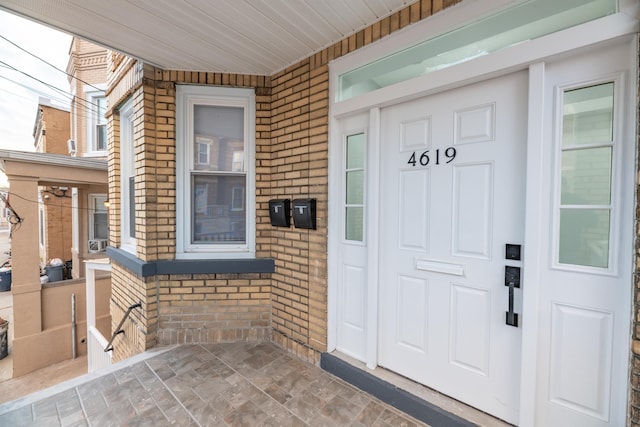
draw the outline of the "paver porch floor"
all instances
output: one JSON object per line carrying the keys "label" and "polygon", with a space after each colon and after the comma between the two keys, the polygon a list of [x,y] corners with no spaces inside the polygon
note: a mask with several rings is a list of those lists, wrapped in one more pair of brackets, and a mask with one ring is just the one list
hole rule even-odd
{"label": "paver porch floor", "polygon": [[317,367],[301,360],[268,342],[250,343],[239,343],[208,345],[183,345],[153,353],[145,358],[114,365],[104,374],[93,373],[8,403],[0,405],[0,426],[161,426],[167,425],[224,426],[420,426],[427,425],[416,420]]}

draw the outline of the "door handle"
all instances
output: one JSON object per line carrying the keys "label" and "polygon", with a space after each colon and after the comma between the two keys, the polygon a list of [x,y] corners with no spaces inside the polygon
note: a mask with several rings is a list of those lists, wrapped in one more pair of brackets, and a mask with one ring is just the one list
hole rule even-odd
{"label": "door handle", "polygon": [[508,310],[506,313],[506,324],[511,326],[518,327],[518,313],[514,313],[514,288],[520,288],[520,267],[512,266],[505,266],[505,286],[508,286],[509,289],[508,294]]}

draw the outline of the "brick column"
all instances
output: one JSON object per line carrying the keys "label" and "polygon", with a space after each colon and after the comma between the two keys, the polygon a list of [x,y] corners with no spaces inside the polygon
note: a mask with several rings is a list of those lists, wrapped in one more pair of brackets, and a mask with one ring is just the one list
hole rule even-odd
{"label": "brick column", "polygon": [[14,317],[14,337],[17,342],[22,337],[37,333],[42,330],[41,308],[41,288],[39,272],[39,207],[37,202],[38,198],[38,181],[34,178],[8,176],[11,188],[10,204],[22,220],[21,223],[13,226],[11,246],[12,254],[12,286]]}

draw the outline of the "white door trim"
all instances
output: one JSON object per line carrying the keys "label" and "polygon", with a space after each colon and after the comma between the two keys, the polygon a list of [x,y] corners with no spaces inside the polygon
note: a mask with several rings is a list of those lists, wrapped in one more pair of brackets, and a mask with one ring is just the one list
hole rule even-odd
{"label": "white door trim", "polygon": [[368,247],[367,256],[367,305],[368,309],[366,315],[367,319],[366,344],[366,366],[370,369],[375,369],[378,363],[378,324],[379,312],[378,308],[379,282],[379,237],[380,223],[379,219],[380,213],[380,167],[381,159],[380,155],[381,145],[380,134],[381,130],[380,119],[381,114],[379,108],[371,108],[369,118],[369,148],[367,186],[368,191],[367,198],[368,202],[366,215],[368,219],[367,236]]}
{"label": "white door trim", "polygon": [[537,366],[537,343],[539,319],[539,276],[543,261],[540,235],[546,228],[541,223],[540,209],[547,204],[543,202],[543,180],[541,175],[543,160],[543,126],[545,102],[544,97],[545,63],[536,63],[529,66],[529,89],[527,151],[525,184],[526,188],[525,209],[525,229],[523,265],[523,308],[520,392],[520,402],[519,425],[525,427],[535,425],[536,369],[526,369],[526,367]]}

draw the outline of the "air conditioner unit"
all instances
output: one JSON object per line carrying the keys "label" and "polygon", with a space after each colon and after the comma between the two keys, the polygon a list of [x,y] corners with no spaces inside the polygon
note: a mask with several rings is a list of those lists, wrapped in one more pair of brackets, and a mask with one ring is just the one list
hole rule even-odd
{"label": "air conditioner unit", "polygon": [[95,253],[104,252],[106,249],[107,244],[107,240],[103,239],[90,239],[92,240],[88,240],[88,251],[91,253]]}

